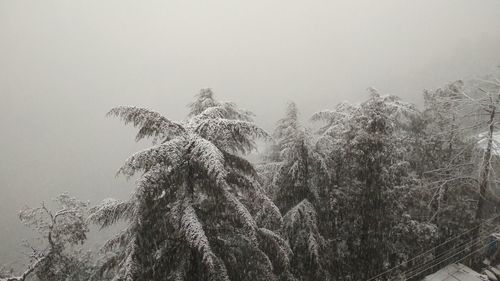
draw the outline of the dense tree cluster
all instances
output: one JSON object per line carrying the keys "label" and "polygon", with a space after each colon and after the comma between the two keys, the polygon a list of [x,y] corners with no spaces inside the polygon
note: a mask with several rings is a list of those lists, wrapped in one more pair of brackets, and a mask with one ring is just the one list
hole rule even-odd
{"label": "dense tree cluster", "polygon": [[[500,149],[497,142],[500,99],[500,81],[493,76],[466,82],[458,81],[424,93],[425,105],[420,109],[391,95],[383,95],[369,88],[367,100],[358,104],[342,103],[330,110],[319,111],[311,117],[312,128],[307,127],[295,103],[288,104],[272,135],[253,123],[253,114],[230,102],[217,101],[211,89],[202,89],[190,106],[186,120],[173,121],[152,110],[126,106],[114,107],[108,114],[138,128],[136,140],[148,138],[152,146],[129,157],[117,174],[138,178],[136,188],[128,201],[108,199],[87,210],[87,204],[65,195],[58,198],[61,209],[54,212],[45,207],[24,210],[20,216],[22,221],[39,231],[46,244],[44,249],[33,249],[32,264],[19,276],[9,273],[0,274],[0,280],[27,280],[28,276],[42,280],[404,280],[420,277],[431,269],[427,262],[446,253],[446,240],[467,231],[471,234],[461,237],[464,242],[477,240],[484,235],[484,221],[497,213],[496,174]],[[74,248],[85,241],[90,223],[103,228],[114,225],[123,220],[125,228],[104,244],[101,252],[90,255]],[[265,140],[267,147],[259,163],[250,163],[244,155],[256,150],[256,140]],[[461,256],[478,252],[477,243],[471,243]]]}

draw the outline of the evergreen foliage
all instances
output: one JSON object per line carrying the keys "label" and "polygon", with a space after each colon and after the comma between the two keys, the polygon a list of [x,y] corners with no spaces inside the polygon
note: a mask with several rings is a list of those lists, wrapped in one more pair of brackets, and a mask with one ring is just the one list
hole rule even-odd
{"label": "evergreen foliage", "polygon": [[146,109],[138,109],[134,107],[118,107],[111,110],[109,114],[140,127],[137,139],[148,137],[160,142],[131,156],[120,169],[118,173],[130,177],[140,173],[136,191],[128,201],[107,200],[102,204],[91,209],[90,219],[105,228],[120,219],[127,220],[128,228],[106,244],[105,250],[117,249],[117,253],[109,259],[113,261],[105,264],[102,273],[113,272],[115,280],[276,280],[281,277],[291,279],[289,261],[291,252],[286,242],[271,230],[278,228],[282,219],[279,211],[271,200],[265,195],[256,178],[256,173],[252,165],[238,155],[255,149],[254,139],[268,137],[267,133],[255,125],[249,112],[238,109],[234,104],[215,101],[211,90],[203,89],[190,106],[189,118],[182,122],[175,122]]}
{"label": "evergreen foliage", "polygon": [[302,280],[320,280],[326,278],[324,270],[322,269],[324,261],[322,254],[325,244],[324,240],[319,231],[317,224],[318,217],[315,205],[320,205],[320,186],[329,179],[328,169],[322,155],[316,151],[312,136],[307,128],[301,126],[298,119],[298,110],[294,102],[287,105],[285,117],[278,122],[275,132],[276,147],[279,151],[278,162],[265,163],[261,169],[274,172],[261,175],[266,183],[272,185],[266,189],[272,191],[275,202],[284,214],[282,232],[285,239],[289,242],[294,254],[292,261],[293,272]]}
{"label": "evergreen foliage", "polygon": [[[281,280],[346,280],[415,280],[438,269],[432,262],[450,252],[449,239],[455,236],[457,247],[456,259],[478,254],[479,239],[492,224],[488,217],[498,217],[498,173],[500,154],[497,127],[500,103],[500,81],[493,76],[469,81],[458,81],[424,92],[425,105],[421,109],[392,95],[382,95],[370,87],[368,99],[358,104],[340,103],[332,109],[315,112],[309,120],[321,125],[315,131],[300,122],[298,107],[293,103],[288,104],[283,118],[278,121],[272,136],[255,124],[252,113],[231,102],[217,101],[211,89],[203,89],[188,106],[187,119],[180,121],[171,120],[156,111],[132,106],[121,106],[111,109],[107,114],[137,128],[136,141],[150,140],[150,146],[131,155],[117,171],[117,175],[136,180],[136,187],[127,200],[106,199],[88,210],[88,204],[64,194],[56,199],[57,208],[52,209],[44,204],[36,208],[26,208],[20,214],[20,220],[39,234],[41,245],[28,245],[32,253],[26,269],[19,275],[0,267],[0,281],[55,280],[104,280],[127,281],[158,280]],[[125,226],[103,244],[98,256],[83,250],[89,229],[89,221],[103,228]],[[244,156],[256,150],[258,140],[271,141],[261,163],[256,166]]]}

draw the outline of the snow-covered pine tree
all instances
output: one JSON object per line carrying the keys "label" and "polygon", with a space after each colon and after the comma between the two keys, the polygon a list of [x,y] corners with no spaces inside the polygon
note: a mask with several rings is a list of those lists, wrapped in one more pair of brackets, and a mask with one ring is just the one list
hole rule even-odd
{"label": "snow-covered pine tree", "polygon": [[279,160],[274,179],[274,184],[277,191],[276,199],[278,207],[285,213],[305,199],[311,202],[315,202],[321,192],[320,188],[323,182],[328,180],[329,174],[323,156],[316,149],[314,138],[308,128],[302,126],[298,119],[298,110],[296,104],[292,102],[288,104],[285,117],[279,120],[274,135],[279,151]]}
{"label": "snow-covered pine tree", "polygon": [[290,243],[294,254],[292,261],[293,272],[303,280],[325,280],[325,273],[323,269],[324,259],[322,253],[325,243],[317,225],[318,218],[316,205],[320,202],[320,188],[323,183],[328,181],[328,172],[322,155],[316,151],[313,139],[308,130],[301,125],[298,119],[298,110],[295,103],[288,103],[285,117],[278,122],[275,132],[276,147],[279,151],[279,162],[273,162],[264,164],[261,170],[273,171],[272,181],[266,181],[272,185],[271,190],[275,188],[274,199],[280,209],[284,213],[282,234]]}
{"label": "snow-covered pine tree", "polygon": [[325,124],[317,131],[318,136],[317,145],[319,151],[324,155],[327,162],[331,177],[331,181],[330,185],[334,185],[339,186],[344,178],[349,178],[349,175],[344,173],[350,173],[350,169],[346,169],[345,165],[350,163],[346,160],[350,158],[349,151],[345,151],[344,135],[348,129],[349,123],[353,117],[357,107],[345,102],[341,102],[332,110],[324,110],[317,112],[312,115],[311,120],[315,122],[321,122]]}
{"label": "snow-covered pine tree", "polygon": [[127,227],[103,246],[105,250],[118,249],[117,255],[111,255],[104,265],[102,272],[115,274],[115,280],[262,280],[293,279],[290,270],[291,251],[286,241],[273,231],[280,227],[282,218],[278,209],[262,190],[256,179],[256,173],[251,163],[239,156],[255,148],[254,142],[255,138],[268,138],[268,134],[254,124],[250,113],[237,108],[234,104],[215,100],[211,90],[204,88],[190,106],[189,118],[183,122],[174,122],[151,110],[140,108],[123,106],[112,109],[108,115],[117,116],[139,128],[137,139],[153,137],[157,144],[131,156],[118,172],[129,177],[141,172],[136,189],[130,199],[125,201],[107,200],[91,210],[90,219],[105,228],[120,219],[127,220]]}
{"label": "snow-covered pine tree", "polygon": [[323,152],[328,155],[328,163],[335,173],[331,190],[333,203],[329,206],[336,217],[334,236],[329,238],[337,241],[336,248],[330,255],[338,254],[333,263],[338,270],[337,279],[366,280],[382,272],[389,267],[404,261],[413,253],[422,247],[422,243],[415,245],[414,241],[428,241],[433,238],[434,229],[433,225],[419,222],[411,217],[411,208],[404,208],[408,195],[417,185],[408,173],[409,165],[406,159],[407,151],[404,140],[406,127],[412,115],[418,114],[413,105],[402,102],[395,96],[381,96],[374,89],[370,89],[371,96],[369,100],[359,105],[340,104],[334,111],[321,111],[313,116],[313,120],[326,121],[326,126],[320,130],[319,143]]}

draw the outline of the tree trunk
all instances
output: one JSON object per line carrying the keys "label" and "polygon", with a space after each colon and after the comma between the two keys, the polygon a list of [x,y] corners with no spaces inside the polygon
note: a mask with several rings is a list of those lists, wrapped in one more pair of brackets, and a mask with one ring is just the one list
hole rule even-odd
{"label": "tree trunk", "polygon": [[490,108],[491,112],[490,113],[489,127],[487,143],[483,159],[481,166],[480,175],[478,182],[479,188],[479,196],[475,215],[476,227],[474,233],[473,240],[476,246],[472,248],[474,258],[473,263],[479,262],[481,255],[480,249],[482,245],[481,244],[481,231],[482,226],[481,224],[484,217],[483,211],[486,198],[486,190],[488,185],[488,181],[491,168],[491,162],[493,141],[494,129],[494,120],[496,109],[495,105],[491,105]]}

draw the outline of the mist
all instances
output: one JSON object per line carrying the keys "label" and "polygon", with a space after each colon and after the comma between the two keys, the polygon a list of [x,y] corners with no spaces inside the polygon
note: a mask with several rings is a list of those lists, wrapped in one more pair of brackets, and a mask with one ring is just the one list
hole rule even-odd
{"label": "mist", "polygon": [[36,205],[66,191],[81,199],[96,203],[107,197],[127,198],[135,182],[115,177],[116,170],[130,154],[146,145],[133,142],[134,130],[104,116],[115,105],[135,105],[151,108],[174,120],[185,119],[188,104],[201,88],[211,87],[219,99],[232,101],[256,114],[256,123],[270,131],[283,113],[287,100],[296,102],[305,121],[315,111],[333,107],[341,101],[359,102],[368,96],[366,88],[373,86],[383,93],[396,94],[406,101],[422,104],[422,90],[435,88],[455,80],[495,72],[500,64],[500,0],[342,1],[123,1],[1,1],[0,6],[0,154],[0,265],[22,258],[20,242],[30,237],[29,232],[18,220],[18,210],[25,205]]}

